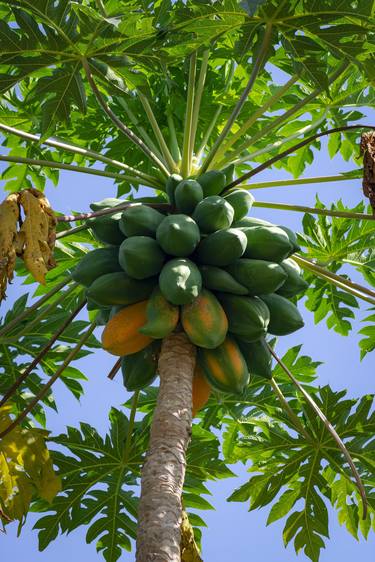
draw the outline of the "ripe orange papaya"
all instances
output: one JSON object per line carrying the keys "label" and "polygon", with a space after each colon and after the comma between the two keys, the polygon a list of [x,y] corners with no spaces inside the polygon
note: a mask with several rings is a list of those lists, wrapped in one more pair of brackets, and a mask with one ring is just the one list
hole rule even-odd
{"label": "ripe orange papaya", "polygon": [[135,353],[143,349],[153,341],[151,337],[140,333],[139,330],[147,321],[146,312],[148,301],[146,300],[126,307],[121,310],[110,319],[105,328],[102,335],[102,344],[104,349],[113,355],[124,356]]}
{"label": "ripe orange papaya", "polygon": [[197,364],[195,368],[192,385],[192,416],[194,417],[197,413],[207,402],[209,398],[211,391],[211,387],[205,377],[201,367]]}
{"label": "ripe orange papaya", "polygon": [[203,289],[199,295],[192,303],[182,306],[181,315],[182,326],[191,342],[200,347],[211,349],[215,348],[224,342],[228,329],[228,321],[224,310],[214,295],[209,291]]}
{"label": "ripe orange papaya", "polygon": [[241,394],[248,383],[250,378],[246,362],[237,344],[233,338],[227,336],[224,342],[216,348],[211,350],[202,348],[198,348],[198,363],[211,386],[219,391],[229,393]]}

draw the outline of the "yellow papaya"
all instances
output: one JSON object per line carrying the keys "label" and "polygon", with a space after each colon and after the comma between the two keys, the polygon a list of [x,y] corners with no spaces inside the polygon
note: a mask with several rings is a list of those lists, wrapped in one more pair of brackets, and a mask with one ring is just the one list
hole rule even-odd
{"label": "yellow papaya", "polygon": [[187,335],[191,342],[200,347],[211,349],[215,348],[224,342],[228,329],[228,321],[224,310],[214,295],[210,291],[203,289],[199,295],[192,303],[182,306],[181,313],[181,319],[182,325]]}
{"label": "yellow papaya", "polygon": [[153,341],[151,337],[140,333],[139,330],[147,321],[146,312],[148,301],[146,300],[126,307],[121,310],[110,319],[105,328],[102,335],[102,344],[104,349],[113,355],[124,356],[135,353],[143,349]]}
{"label": "yellow papaya", "polygon": [[192,385],[192,416],[194,417],[197,413],[207,402],[209,398],[211,391],[211,387],[205,377],[201,367],[197,364],[195,368]]}

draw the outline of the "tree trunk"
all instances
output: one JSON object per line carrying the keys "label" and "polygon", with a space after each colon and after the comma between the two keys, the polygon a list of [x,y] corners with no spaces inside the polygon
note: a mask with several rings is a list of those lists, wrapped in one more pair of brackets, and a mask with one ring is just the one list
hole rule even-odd
{"label": "tree trunk", "polygon": [[195,364],[195,348],[189,341],[184,332],[174,332],[163,341],[159,362],[160,389],[152,423],[149,448],[142,472],[141,493],[138,518],[137,553],[136,558],[137,562],[180,562],[180,528],[182,517],[181,497],[185,474],[186,460],[186,450],[191,436],[192,406],[192,381]]}

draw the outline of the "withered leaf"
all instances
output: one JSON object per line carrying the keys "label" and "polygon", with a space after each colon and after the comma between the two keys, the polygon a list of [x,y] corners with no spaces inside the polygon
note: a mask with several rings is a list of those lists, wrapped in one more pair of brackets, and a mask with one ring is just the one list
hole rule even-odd
{"label": "withered leaf", "polygon": [[16,258],[16,249],[17,227],[20,214],[18,200],[20,195],[15,193],[8,196],[0,205],[0,302],[5,296],[8,281],[12,281]]}
{"label": "withered leaf", "polygon": [[55,233],[56,219],[47,199],[42,193],[35,189],[29,189],[20,192],[20,203],[23,208],[25,214],[25,218],[17,237],[17,253],[21,255],[27,268],[37,281],[42,284],[45,284],[45,274],[56,265],[53,256],[53,252],[55,240]]}

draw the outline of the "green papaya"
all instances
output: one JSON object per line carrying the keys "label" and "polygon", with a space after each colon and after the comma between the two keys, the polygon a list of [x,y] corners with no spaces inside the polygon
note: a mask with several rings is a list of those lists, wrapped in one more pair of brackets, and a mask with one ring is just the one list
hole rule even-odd
{"label": "green papaya", "polygon": [[283,268],[278,264],[268,261],[242,258],[237,260],[226,268],[229,273],[240,283],[247,288],[249,295],[255,295],[272,293],[282,286],[286,279],[287,275]]}
{"label": "green papaya", "polygon": [[126,200],[117,198],[106,198],[102,200],[97,202],[93,202],[90,204],[90,208],[94,211],[98,211],[103,210],[108,208],[112,208],[124,203],[128,202]]}
{"label": "green papaya", "polygon": [[200,230],[205,233],[211,233],[220,229],[226,229],[230,227],[233,221],[234,213],[234,209],[223,197],[215,196],[209,196],[202,200],[196,207],[192,216],[199,226]]}
{"label": "green papaya", "polygon": [[184,179],[178,174],[173,174],[167,179],[166,186],[166,192],[168,196],[170,204],[174,207],[175,205],[175,192],[177,185]]}
{"label": "green papaya", "polygon": [[185,257],[189,255],[194,251],[200,240],[200,233],[197,223],[190,217],[183,214],[176,214],[165,217],[159,226],[156,233],[156,239],[163,250],[168,254],[179,257]]}
{"label": "green papaya", "polygon": [[122,213],[119,224],[119,227],[126,237],[139,236],[149,236],[154,237],[158,227],[165,217],[162,213],[153,208],[143,204],[135,204]]}
{"label": "green papaya", "polygon": [[227,190],[223,196],[232,206],[234,210],[234,222],[238,221],[245,217],[250,210],[252,206],[254,201],[254,197],[246,190],[241,188],[233,188],[228,191]]}
{"label": "green papaya", "polygon": [[88,286],[97,278],[105,274],[122,270],[118,259],[118,246],[109,246],[107,247],[95,249],[85,254],[78,264],[73,270],[71,275],[74,281],[81,284],[81,285]]}
{"label": "green papaya", "polygon": [[239,220],[233,223],[233,227],[237,228],[244,227],[265,226],[277,226],[265,220],[259,218],[246,216]]}
{"label": "green papaya", "polygon": [[204,198],[212,195],[219,195],[223,190],[227,183],[225,173],[221,171],[211,170],[206,172],[199,177],[197,179],[203,190]]}
{"label": "green papaya", "polygon": [[104,310],[108,308],[110,309],[110,305],[106,306],[104,306],[101,304],[100,304],[93,299],[88,296],[87,293],[87,289],[86,291],[86,307],[88,311],[99,310]]}
{"label": "green papaya", "polygon": [[272,262],[280,262],[286,258],[289,255],[292,248],[287,235],[283,230],[275,226],[255,226],[253,227],[245,227],[240,229],[246,234],[247,240],[247,246],[243,256],[247,258],[260,259]]}
{"label": "green papaya", "polygon": [[129,305],[143,300],[148,298],[157,283],[157,278],[154,277],[142,280],[136,280],[130,277],[124,272],[115,272],[106,274],[96,279],[87,290],[87,294],[89,298],[96,302],[101,306],[121,305]]}
{"label": "green papaya", "polygon": [[124,240],[119,249],[119,262],[124,271],[131,277],[135,279],[145,279],[153,276],[159,273],[164,263],[166,256],[155,239],[147,236],[133,236]]}
{"label": "green papaya", "polygon": [[187,259],[172,259],[164,265],[159,277],[159,286],[162,293],[167,300],[171,303],[177,305],[190,304],[199,294],[202,287],[202,279],[198,268],[193,262]]}
{"label": "green papaya", "polygon": [[287,235],[292,246],[292,249],[290,255],[301,250],[301,249],[298,243],[296,234],[290,229],[287,227],[280,225],[277,226],[282,229]]}
{"label": "green papaya", "polygon": [[147,321],[138,331],[143,334],[155,338],[163,338],[170,334],[176,327],[179,319],[179,308],[176,306],[168,302],[161,292],[159,287],[156,286],[148,301],[146,311]]}
{"label": "green papaya", "polygon": [[160,342],[153,342],[143,349],[135,353],[123,357],[121,363],[121,368],[123,376],[123,382],[126,389],[131,392],[143,389],[153,382],[157,375],[158,358],[160,351]]}
{"label": "green papaya", "polygon": [[262,299],[268,308],[270,313],[270,319],[268,329],[269,333],[275,335],[287,335],[303,327],[304,326],[304,322],[297,307],[287,299],[277,294],[272,294],[268,295],[262,295]]}
{"label": "green papaya", "polygon": [[228,185],[233,182],[234,178],[235,165],[233,164],[231,164],[221,171],[225,176],[225,184]]}
{"label": "green papaya", "polygon": [[272,356],[268,348],[264,338],[262,338],[256,342],[245,342],[237,338],[237,342],[247,365],[249,371],[252,376],[254,375],[271,380],[272,378]]}
{"label": "green papaya", "polygon": [[201,185],[196,181],[192,179],[186,179],[179,183],[176,188],[175,193],[175,204],[178,211],[185,214],[190,215],[194,210],[196,206],[203,198],[203,191]]}
{"label": "green papaya", "polygon": [[304,291],[308,288],[308,284],[301,275],[301,269],[295,261],[291,259],[286,259],[279,264],[284,270],[287,276],[285,281],[281,287],[276,291],[278,294],[287,298],[291,298]]}
{"label": "green papaya", "polygon": [[114,245],[119,245],[124,239],[124,235],[121,231],[119,227],[119,222],[121,217],[121,213],[117,213],[113,215],[107,215],[96,217],[91,218],[86,221],[93,233],[96,239],[105,244]]}
{"label": "green papaya", "polygon": [[246,248],[247,242],[246,235],[239,229],[232,229],[230,228],[225,230],[219,230],[202,239],[199,244],[196,251],[196,259],[200,262],[207,265],[224,266],[228,265],[241,256],[242,256]]}
{"label": "green papaya", "polygon": [[229,327],[229,331],[244,340],[250,342],[258,340],[266,335],[270,317],[268,309],[264,302],[259,297],[251,297],[232,295],[225,293],[217,293],[217,296],[223,307],[228,319]]}
{"label": "green papaya", "polygon": [[107,309],[100,309],[97,314],[95,318],[96,325],[101,326],[105,326],[108,321],[110,317],[111,309],[109,308],[105,308]]}
{"label": "green papaya", "polygon": [[218,267],[206,265],[203,265],[199,267],[202,278],[203,285],[207,288],[214,291],[226,292],[239,295],[246,295],[249,291],[242,285],[229,273],[223,269]]}

